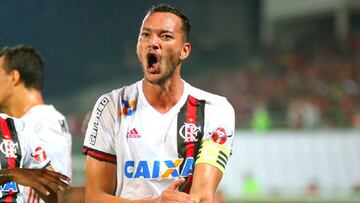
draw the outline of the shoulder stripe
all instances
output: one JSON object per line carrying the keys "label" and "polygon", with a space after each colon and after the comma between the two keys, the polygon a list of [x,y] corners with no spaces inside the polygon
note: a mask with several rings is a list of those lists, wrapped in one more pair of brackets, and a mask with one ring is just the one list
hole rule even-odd
{"label": "shoulder stripe", "polygon": [[116,156],[116,155],[111,154],[99,151],[88,147],[84,146],[82,152],[84,155],[88,155],[98,160],[103,161],[104,161],[116,164],[117,163]]}

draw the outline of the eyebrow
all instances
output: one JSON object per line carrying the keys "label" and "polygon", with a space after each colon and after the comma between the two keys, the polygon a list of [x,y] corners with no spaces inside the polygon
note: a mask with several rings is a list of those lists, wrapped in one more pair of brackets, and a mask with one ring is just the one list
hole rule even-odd
{"label": "eyebrow", "polygon": [[[158,30],[162,33],[175,33],[173,31],[166,29],[165,29]],[[155,30],[150,28],[151,27],[144,27],[140,30],[143,31],[148,31]]]}

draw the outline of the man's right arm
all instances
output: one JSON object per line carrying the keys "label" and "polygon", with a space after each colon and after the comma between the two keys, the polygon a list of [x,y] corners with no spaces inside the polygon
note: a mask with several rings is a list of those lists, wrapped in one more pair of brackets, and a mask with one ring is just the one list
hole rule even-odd
{"label": "man's right arm", "polygon": [[[100,161],[89,156],[87,156],[86,161],[86,179],[85,198],[85,202],[89,203],[94,202],[116,202],[117,198],[111,194],[115,194],[116,184],[116,164],[104,161]],[[117,201],[120,202],[122,201]]]}
{"label": "man's right arm", "polygon": [[182,203],[191,202],[191,198],[188,194],[180,192],[176,190],[184,181],[184,179],[177,180],[164,191],[157,199],[145,200],[130,200],[118,197],[115,196],[116,184],[116,164],[98,160],[87,155],[86,164],[86,178],[85,201],[87,203],[107,202],[122,203],[142,203],[169,202],[169,201]]}

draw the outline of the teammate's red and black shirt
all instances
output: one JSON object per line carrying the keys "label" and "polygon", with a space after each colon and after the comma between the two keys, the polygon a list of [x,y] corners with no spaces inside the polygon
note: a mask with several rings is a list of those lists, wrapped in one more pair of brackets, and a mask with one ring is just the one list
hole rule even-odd
{"label": "teammate's red and black shirt", "polygon": [[[4,114],[0,114],[0,159],[1,169],[26,168],[41,168],[45,166],[49,161],[45,151],[35,138],[33,139],[23,131],[25,126],[25,123],[19,119],[15,119],[8,116]],[[12,181],[0,186],[0,202],[11,203],[22,202],[22,198],[20,194],[21,190],[17,184]]]}

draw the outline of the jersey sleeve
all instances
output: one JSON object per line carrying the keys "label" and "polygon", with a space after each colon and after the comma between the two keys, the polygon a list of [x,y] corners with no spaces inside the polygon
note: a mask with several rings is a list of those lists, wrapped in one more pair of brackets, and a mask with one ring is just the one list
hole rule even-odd
{"label": "jersey sleeve", "polygon": [[224,98],[223,102],[213,105],[210,104],[205,107],[206,122],[204,130],[204,134],[200,149],[197,158],[196,164],[201,163],[206,163],[212,165],[216,167],[223,172],[229,158],[232,153],[232,148],[233,138],[235,127],[235,115],[234,110],[230,103]]}
{"label": "jersey sleeve", "polygon": [[117,115],[116,108],[114,107],[114,103],[108,95],[103,95],[105,96],[100,97],[96,103],[92,112],[87,128],[84,141],[83,154],[88,155],[98,160],[112,163],[116,163],[116,155],[114,138],[114,134],[115,122]]}
{"label": "jersey sleeve", "polygon": [[52,115],[52,117],[47,119],[42,117],[36,116],[30,116],[25,119],[25,131],[28,136],[31,137],[30,143],[32,144],[30,151],[36,155],[34,160],[39,161],[47,159],[51,160],[51,165],[55,171],[68,176],[71,177],[71,136],[68,131],[66,121],[57,117],[56,115]]}
{"label": "jersey sleeve", "polygon": [[[23,168],[43,168],[47,166],[47,165],[51,163],[51,159],[47,152],[47,148],[45,147],[44,147],[43,143],[39,142],[39,140],[35,139],[25,139],[28,144],[25,146],[23,156],[24,154]],[[30,137],[30,135],[25,135],[26,137]]]}
{"label": "jersey sleeve", "polygon": [[22,119],[14,119],[13,122],[21,147],[21,152],[22,162],[21,167],[24,168],[43,168],[50,163],[50,158],[51,157],[47,156],[46,150],[43,145],[34,132],[27,129],[31,124],[26,122]]}

